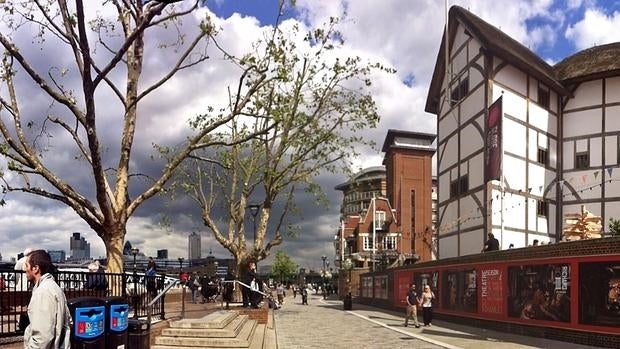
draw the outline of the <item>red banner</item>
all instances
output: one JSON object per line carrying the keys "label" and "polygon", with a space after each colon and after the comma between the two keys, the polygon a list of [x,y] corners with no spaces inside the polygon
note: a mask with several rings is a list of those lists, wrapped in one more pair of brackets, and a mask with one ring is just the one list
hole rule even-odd
{"label": "red banner", "polygon": [[491,180],[500,180],[502,155],[502,133],[502,120],[503,116],[502,107],[502,96],[490,106],[488,111],[486,143],[487,150],[485,160],[485,183]]}
{"label": "red banner", "polygon": [[502,270],[498,268],[485,269],[481,269],[480,286],[481,305],[480,308],[481,313],[491,314],[495,314],[499,315],[503,314],[503,306],[504,300],[502,278]]}

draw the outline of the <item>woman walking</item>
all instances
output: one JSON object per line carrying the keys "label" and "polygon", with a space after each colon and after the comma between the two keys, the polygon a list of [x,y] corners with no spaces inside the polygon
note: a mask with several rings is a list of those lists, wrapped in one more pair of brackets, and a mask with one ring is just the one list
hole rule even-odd
{"label": "woman walking", "polygon": [[431,324],[433,315],[432,308],[432,302],[435,297],[434,293],[431,290],[429,285],[425,285],[424,290],[421,295],[421,301],[423,314],[423,318],[424,326],[428,327],[433,325]]}

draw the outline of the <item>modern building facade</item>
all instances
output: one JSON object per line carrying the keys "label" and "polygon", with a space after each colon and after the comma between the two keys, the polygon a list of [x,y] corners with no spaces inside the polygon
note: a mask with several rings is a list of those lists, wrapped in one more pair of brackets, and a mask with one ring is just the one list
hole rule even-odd
{"label": "modern building facade", "polygon": [[188,260],[193,260],[202,258],[201,257],[201,237],[198,233],[194,232],[192,232],[188,237]]}
{"label": "modern building facade", "polygon": [[70,251],[72,260],[77,260],[90,259],[90,245],[82,235],[78,232],[74,232],[70,238]]}
{"label": "modern building facade", "polygon": [[47,251],[50,256],[53,263],[61,263],[65,261],[66,259],[66,254],[64,250],[49,250]]}
{"label": "modern building facade", "polygon": [[443,38],[430,87],[425,110],[437,115],[438,226],[437,231],[439,259],[479,253],[488,232],[493,232],[503,249],[530,245],[535,238],[543,243],[562,240],[561,231],[563,214],[579,212],[580,204],[606,221],[620,216],[620,182],[617,170],[620,158],[620,43],[599,46],[579,52],[552,66],[512,38],[461,7],[455,6],[449,10],[448,35]]}
{"label": "modern building facade", "polygon": [[431,160],[435,150],[432,144],[436,136],[406,131],[389,130],[382,149],[385,153],[384,166],[372,167],[362,170],[345,183],[336,186],[337,190],[343,191],[343,202],[341,208],[341,226],[335,235],[336,257],[337,262],[349,258],[353,263],[353,267],[369,267],[378,264],[382,267],[393,265],[398,261],[402,264],[415,262],[419,260],[431,260],[434,247],[433,240],[433,222],[432,201],[434,190],[432,175],[432,164]]}
{"label": "modern building facade", "polygon": [[161,250],[157,250],[157,259],[168,259],[168,249],[159,249]]}

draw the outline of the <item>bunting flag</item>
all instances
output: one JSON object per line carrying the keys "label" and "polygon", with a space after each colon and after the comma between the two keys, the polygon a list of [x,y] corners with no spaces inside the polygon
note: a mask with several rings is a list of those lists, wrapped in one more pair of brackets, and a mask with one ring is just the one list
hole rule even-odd
{"label": "bunting flag", "polygon": [[610,178],[612,175],[613,169],[612,167],[608,167],[607,170]]}
{"label": "bunting flag", "polygon": [[569,182],[570,183],[572,183],[574,179],[574,177],[570,177]]}
{"label": "bunting flag", "polygon": [[583,184],[585,184],[587,180],[587,176],[589,175],[586,174],[582,176],[582,180]]}
{"label": "bunting flag", "polygon": [[597,179],[599,172],[600,171],[595,171],[594,174],[594,178]]}
{"label": "bunting flag", "polygon": [[542,193],[543,186],[541,186],[543,185],[539,186],[539,192]]}

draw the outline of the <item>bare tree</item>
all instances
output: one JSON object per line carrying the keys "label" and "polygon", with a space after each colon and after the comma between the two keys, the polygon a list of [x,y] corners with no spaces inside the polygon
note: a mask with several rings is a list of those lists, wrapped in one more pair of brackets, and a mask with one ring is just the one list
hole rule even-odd
{"label": "bare tree", "polygon": [[[321,173],[335,173],[349,168],[349,160],[357,155],[356,147],[367,143],[360,134],[360,130],[375,127],[380,119],[370,92],[372,72],[393,72],[377,64],[369,64],[359,57],[338,57],[335,48],[342,43],[336,30],[337,20],[333,19],[323,28],[301,34],[297,26],[285,32],[279,27],[255,45],[255,51],[239,58],[229,55],[230,59],[241,67],[256,66],[256,70],[246,71],[245,82],[255,85],[254,81],[259,80],[263,82],[251,97],[251,102],[242,112],[247,118],[230,122],[231,130],[221,138],[228,143],[237,143],[231,147],[193,152],[179,174],[178,182],[188,196],[194,199],[200,207],[202,220],[217,241],[233,255],[237,264],[237,272],[250,260],[260,261],[268,256],[272,248],[281,244],[285,236],[299,233],[297,227],[290,223],[291,214],[299,214],[296,202],[299,189],[304,190],[320,202],[324,194],[314,178]],[[262,132],[261,136],[244,143],[236,141],[256,132]],[[238,91],[231,100],[230,109],[236,108],[234,101],[248,94]],[[249,207],[256,210],[254,217],[256,226],[252,228],[252,219],[247,212]]]}
{"label": "bare tree", "polygon": [[[210,135],[238,117],[249,99],[237,99],[229,112],[203,116],[201,124],[187,138],[156,175],[149,174],[147,185],[140,181],[139,190],[130,191],[130,186],[141,173],[130,167],[137,129],[138,107],[145,98],[170,82],[179,71],[195,67],[208,59],[206,51],[216,32],[208,17],[200,21],[194,37],[188,37],[181,29],[182,19],[195,15],[199,5],[198,0],[180,2],[157,0],[109,0],[100,2],[77,0],[71,4],[64,0],[7,1],[3,1],[2,29],[0,39],[4,52],[0,74],[5,87],[0,91],[0,158],[6,159],[6,167],[0,170],[3,194],[2,200],[12,192],[22,192],[57,201],[70,207],[95,231],[105,244],[110,272],[123,271],[122,254],[127,222],[139,206],[162,190],[179,164],[194,150],[212,145]],[[76,152],[75,166],[87,164],[83,175],[93,180],[88,186],[76,187],[52,165],[54,157],[63,152]],[[156,75],[143,76],[144,67],[147,63],[145,50],[151,46],[145,44],[147,33],[152,33],[150,40],[163,40],[161,34],[172,32],[173,41],[160,44],[158,48],[170,48],[163,51],[152,50],[150,54],[172,56],[174,61],[169,67],[160,67]],[[98,128],[113,117],[101,95],[113,95],[119,111],[115,119],[121,126],[117,133],[104,141],[103,132]],[[44,63],[39,57],[27,57],[27,46],[38,45],[44,50],[50,48],[48,59],[53,62],[52,57],[70,57],[71,63],[68,67],[49,66],[41,68]],[[38,90],[37,103],[50,105],[50,113],[41,116],[29,106],[33,100],[23,91],[34,86]],[[262,82],[260,78],[243,85],[248,97]],[[73,73],[80,83],[72,85],[68,77]],[[234,140],[240,142],[252,137],[251,132]],[[46,144],[56,144],[59,148],[51,148]],[[110,149],[118,149],[118,153],[110,154]],[[33,40],[23,39],[30,34]],[[101,115],[97,110],[108,110]],[[256,67],[247,67],[248,72]]]}

